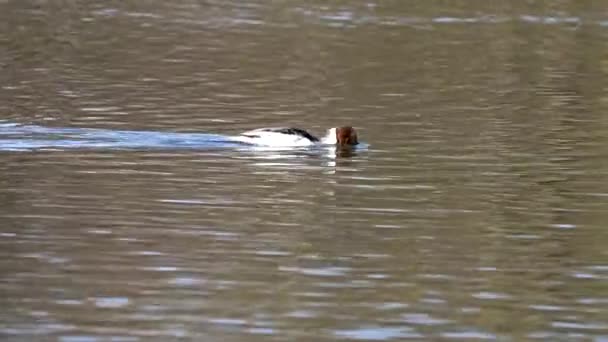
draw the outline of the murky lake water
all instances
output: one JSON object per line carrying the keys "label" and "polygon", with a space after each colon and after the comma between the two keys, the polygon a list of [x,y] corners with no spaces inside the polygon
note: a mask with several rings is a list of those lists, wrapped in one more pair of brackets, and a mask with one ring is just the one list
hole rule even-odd
{"label": "murky lake water", "polygon": [[[197,340],[201,341],[488,340],[608,341],[608,63],[608,15],[591,2],[564,1],[492,2],[481,1],[427,2],[257,2],[0,1],[0,81],[0,336],[7,341],[140,341]],[[335,125],[354,125],[370,148],[337,155],[326,151],[257,151],[224,146],[186,146],[162,141],[173,133],[227,134],[270,125],[304,127],[318,134]],[[145,131],[152,140],[124,139],[130,146],[103,146],[104,140],[65,140],[62,134],[83,128],[100,129],[103,135]],[[17,130],[25,127],[51,131],[34,137]]]}

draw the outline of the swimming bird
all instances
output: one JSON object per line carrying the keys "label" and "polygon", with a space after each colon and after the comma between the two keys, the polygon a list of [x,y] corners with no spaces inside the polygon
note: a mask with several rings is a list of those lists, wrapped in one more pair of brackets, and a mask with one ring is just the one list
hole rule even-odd
{"label": "swimming bird", "polygon": [[274,128],[261,128],[244,132],[239,135],[232,138],[233,140],[249,144],[261,146],[286,147],[321,145],[335,145],[341,147],[354,146],[358,144],[357,134],[354,128],[349,126],[342,126],[344,127],[331,128],[327,130],[327,134],[323,138],[318,138],[304,130],[299,128],[290,128],[286,127]]}

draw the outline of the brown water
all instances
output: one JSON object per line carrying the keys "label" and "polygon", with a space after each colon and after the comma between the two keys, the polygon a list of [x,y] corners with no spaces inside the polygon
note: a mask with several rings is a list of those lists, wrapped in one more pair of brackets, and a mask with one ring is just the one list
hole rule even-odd
{"label": "brown water", "polygon": [[463,1],[385,2],[339,1],[169,2],[151,1],[0,1],[0,123],[79,128],[228,134],[269,125],[304,127],[316,133],[337,125],[354,125],[370,148],[336,156],[318,152],[266,152],[224,148],[95,148],[84,146],[14,149],[0,138],[0,338],[6,341],[194,341],[493,340],[608,341],[608,63],[608,15],[597,3],[576,1]]}

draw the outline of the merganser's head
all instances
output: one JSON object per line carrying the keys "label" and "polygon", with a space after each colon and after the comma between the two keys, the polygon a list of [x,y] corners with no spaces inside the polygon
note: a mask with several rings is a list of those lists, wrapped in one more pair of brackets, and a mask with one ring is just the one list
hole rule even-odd
{"label": "merganser's head", "polygon": [[334,128],[335,131],[336,143],[339,146],[353,146],[358,144],[357,136],[356,132],[354,128],[349,126]]}

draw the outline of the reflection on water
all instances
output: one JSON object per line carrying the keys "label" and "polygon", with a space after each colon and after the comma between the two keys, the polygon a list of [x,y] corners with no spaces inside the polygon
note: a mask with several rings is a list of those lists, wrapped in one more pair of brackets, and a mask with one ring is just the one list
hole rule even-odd
{"label": "reflection on water", "polygon": [[[6,53],[0,55],[0,252],[1,336],[8,340],[173,340],[178,338],[210,341],[305,340],[608,340],[608,234],[605,228],[608,191],[605,47],[608,19],[590,3],[560,1],[495,3],[472,1],[447,3],[359,2],[345,0],[330,4],[317,2],[107,2],[0,2],[0,19],[9,25],[0,34]],[[297,126],[321,133],[328,127],[354,125],[370,145],[369,150],[284,150],[225,148],[224,136],[260,126]]]}
{"label": "reflection on water", "polygon": [[239,147],[244,147],[244,144],[240,144],[230,140],[227,136],[205,133],[179,133],[144,131],[127,131],[100,129],[74,128],[55,128],[32,125],[22,125],[11,123],[0,123],[0,151],[24,151],[42,149],[68,149],[72,148],[81,149],[153,149],[184,148],[201,149]]}

